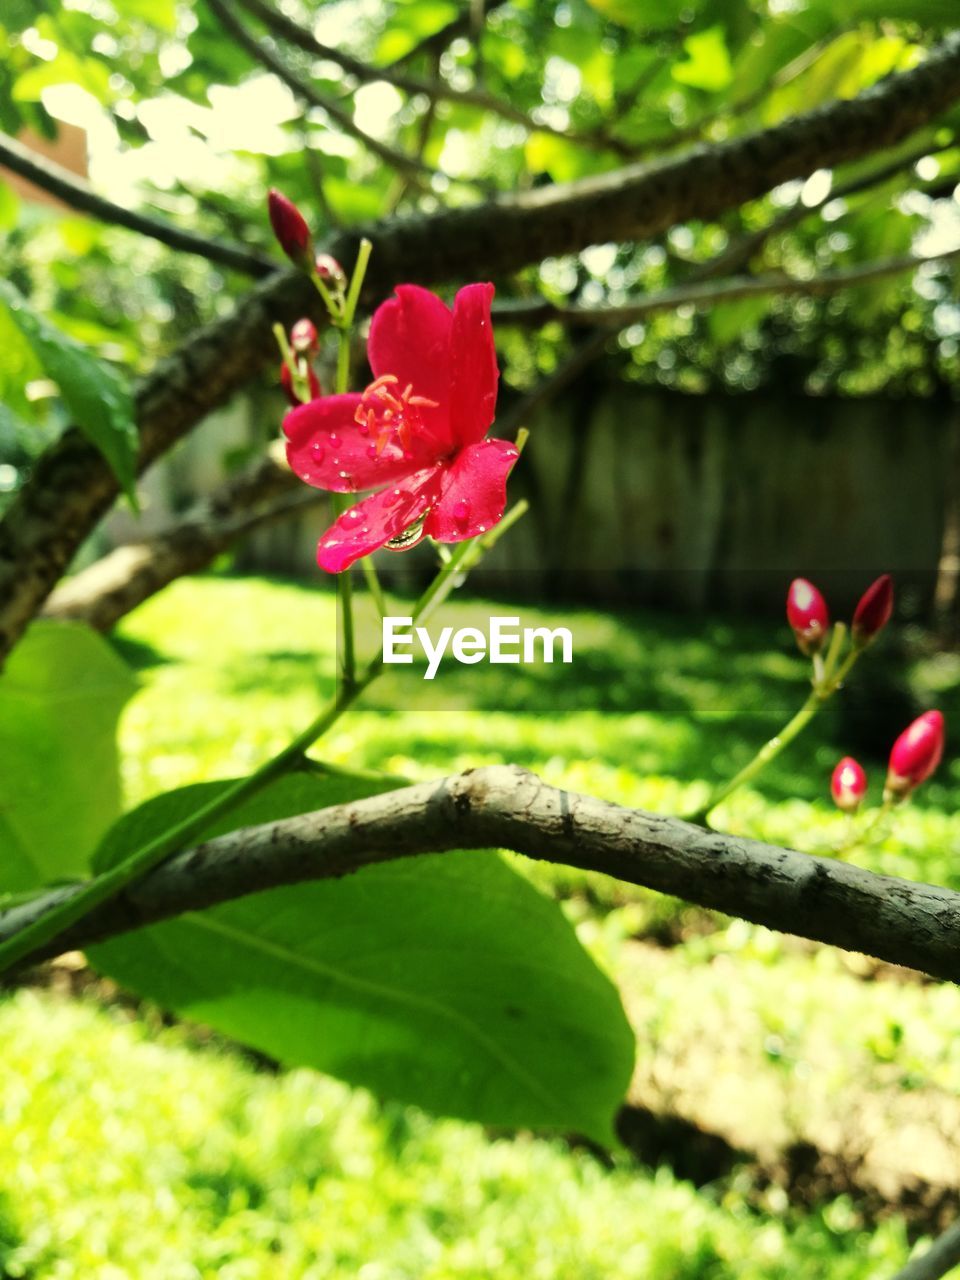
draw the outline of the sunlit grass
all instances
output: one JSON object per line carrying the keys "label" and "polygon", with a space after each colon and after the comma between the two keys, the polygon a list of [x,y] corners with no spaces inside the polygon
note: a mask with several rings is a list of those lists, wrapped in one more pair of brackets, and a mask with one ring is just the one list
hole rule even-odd
{"label": "sunlit grass", "polygon": [[[895,1217],[871,1233],[845,1199],[798,1217],[772,1192],[764,1211],[749,1207],[737,1180],[698,1192],[670,1175],[620,1164],[611,1172],[555,1143],[531,1139],[489,1141],[478,1128],[430,1119],[305,1072],[264,1075],[227,1047],[197,1046],[191,1032],[26,991],[0,1005],[0,1274],[64,1279],[125,1277],[361,1277],[366,1280],[669,1276],[673,1280],[776,1280],[794,1276],[854,1280],[893,1272],[906,1254],[902,1224]],[[952,987],[864,984],[853,961],[827,948],[800,952],[788,939],[595,876],[523,862],[540,885],[562,896],[583,940],[616,976],[639,1040],[634,1099],[663,1106],[663,1080],[678,1111],[740,1143],[830,1140],[861,1116],[913,1114],[932,1126],[960,1124],[951,1100],[960,1086],[955,1037],[960,998]],[[425,778],[486,762],[515,761],[564,786],[670,813],[687,808],[779,726],[804,697],[805,670],[778,621],[747,623],[540,608],[526,618],[575,626],[576,665],[527,672],[479,667],[454,673],[442,695],[393,676],[383,679],[316,750],[338,764]],[[142,688],[125,712],[121,733],[128,804],[175,785],[248,772],[309,721],[335,687],[334,602],[326,591],[271,580],[210,577],[179,582],[126,619],[115,642],[139,672]],[[730,828],[825,852],[848,834],[825,794],[826,778],[850,728],[840,707],[832,707],[753,789],[733,799],[722,816]],[[855,855],[868,866],[958,885],[957,772],[948,765],[881,846]],[[953,658],[922,654],[909,668],[914,698],[934,695],[949,717],[960,714]],[[920,1169],[936,1144],[923,1140],[900,1156]],[[680,943],[666,952],[634,940],[664,932]],[[878,786],[886,743],[868,760]]]}
{"label": "sunlit grass", "polygon": [[197,1052],[183,1033],[79,1002],[24,991],[0,1005],[0,1032],[6,1049],[0,1063],[0,1185],[6,1192],[5,1214],[0,1221],[0,1274],[38,1280],[195,1279],[386,1280],[531,1280],[633,1280],[640,1275],[695,1280],[781,1280],[828,1275],[834,1280],[860,1280],[894,1271],[907,1252],[901,1227],[894,1220],[869,1233],[845,1201],[801,1219],[754,1213],[733,1190],[720,1202],[667,1174],[624,1167],[606,1171],[590,1157],[538,1139],[488,1140],[477,1127],[431,1120],[300,1070],[276,1076],[256,1072],[235,1054],[211,1046]]}

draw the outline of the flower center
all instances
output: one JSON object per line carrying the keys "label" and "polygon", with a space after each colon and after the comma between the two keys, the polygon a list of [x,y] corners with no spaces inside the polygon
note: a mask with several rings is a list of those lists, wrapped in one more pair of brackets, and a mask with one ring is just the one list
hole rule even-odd
{"label": "flower center", "polygon": [[439,407],[436,401],[414,394],[412,384],[408,384],[402,391],[398,391],[399,379],[394,375],[386,374],[380,376],[367,387],[355,412],[355,419],[362,433],[371,436],[378,457],[387,444],[396,441],[405,453],[411,453],[416,436],[424,434],[423,409]]}

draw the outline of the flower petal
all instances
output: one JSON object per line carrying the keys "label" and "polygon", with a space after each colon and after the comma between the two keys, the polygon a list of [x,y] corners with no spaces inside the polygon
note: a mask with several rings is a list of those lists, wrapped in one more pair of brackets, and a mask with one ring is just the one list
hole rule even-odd
{"label": "flower petal", "polygon": [[335,492],[350,492],[374,488],[411,474],[424,462],[409,458],[395,443],[384,443],[380,450],[367,428],[360,427],[353,417],[362,399],[357,393],[324,397],[293,409],[284,416],[283,429],[287,439],[287,458],[292,470],[303,480],[315,487]]}
{"label": "flower petal", "polygon": [[392,538],[396,537],[417,520],[436,502],[439,490],[440,468],[431,468],[412,475],[403,487],[392,486],[371,495],[346,511],[321,538],[318,545],[318,564],[327,572],[338,573],[360,558],[379,548]]}
{"label": "flower petal", "polygon": [[457,293],[454,304],[451,338],[450,423],[454,440],[461,446],[474,444],[485,436],[494,419],[497,394],[498,372],[490,312],[494,291],[494,285],[479,283],[467,286]]}
{"label": "flower petal", "polygon": [[480,534],[499,522],[503,514],[506,502],[506,480],[519,455],[514,444],[501,439],[488,439],[462,450],[442,474],[439,499],[427,519],[424,528],[426,534],[441,542],[457,542]]}
{"label": "flower petal", "polygon": [[367,347],[368,360],[375,378],[390,375],[397,377],[400,391],[410,384],[415,395],[436,402],[437,408],[422,407],[421,416],[426,430],[435,442],[437,452],[446,452],[453,443],[448,426],[449,416],[451,311],[441,299],[428,290],[416,285],[397,285],[394,297],[383,303],[375,312],[371,323]]}

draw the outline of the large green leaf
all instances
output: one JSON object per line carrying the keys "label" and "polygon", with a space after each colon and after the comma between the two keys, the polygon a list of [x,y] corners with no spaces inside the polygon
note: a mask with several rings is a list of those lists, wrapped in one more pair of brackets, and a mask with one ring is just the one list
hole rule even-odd
{"label": "large green leaf", "polygon": [[127,494],[133,499],[138,451],[138,439],[132,395],[126,382],[110,367],[48,322],[30,307],[18,290],[7,281],[0,281],[0,303],[28,343],[48,376],[55,382],[75,423],[103,454]]}
{"label": "large green leaf", "polygon": [[686,58],[672,66],[673,79],[682,84],[708,91],[719,91],[728,87],[733,79],[733,73],[722,26],[716,26],[695,33],[685,38],[683,46]]}
{"label": "large green leaf", "polygon": [[[388,1097],[419,1105],[433,1112],[503,1126],[579,1132],[604,1142],[612,1141],[612,1118],[630,1080],[634,1040],[615,989],[582,948],[560,910],[492,851],[424,856],[374,867],[342,880],[272,890],[143,930],[91,949],[94,966],[161,1005],[207,1024],[284,1062],[312,1066]],[[355,799],[396,785],[396,781],[298,775],[281,780],[213,828],[209,834]],[[140,843],[210,798],[221,784],[204,784],[160,797],[121,820],[104,842],[97,864],[112,865]]]}
{"label": "large green leaf", "polygon": [[116,735],[117,719],[136,685],[126,666],[104,639],[80,623],[36,622],[11,655],[0,679],[0,891],[26,891],[48,881],[86,874],[93,849],[121,810]]}

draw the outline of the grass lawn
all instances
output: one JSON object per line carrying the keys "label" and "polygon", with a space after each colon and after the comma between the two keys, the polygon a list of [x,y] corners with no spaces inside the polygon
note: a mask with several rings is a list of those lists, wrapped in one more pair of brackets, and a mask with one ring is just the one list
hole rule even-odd
{"label": "grass lawn", "polygon": [[[719,1280],[802,1277],[870,1278],[892,1273],[906,1256],[905,1228],[895,1215],[868,1231],[857,1204],[841,1197],[807,1214],[789,1208],[776,1187],[758,1200],[736,1175],[701,1189],[621,1159],[608,1171],[589,1156],[532,1137],[490,1140],[477,1128],[424,1117],[303,1071],[271,1075],[231,1048],[150,1015],[25,989],[0,1004],[0,1276],[73,1277],[360,1277],[364,1280],[463,1277],[638,1277]],[[859,1144],[870,1184],[893,1192],[905,1173],[933,1182],[951,1179],[959,1156],[960,996],[952,987],[864,979],[862,964],[828,949],[814,949],[593,876],[525,865],[541,887],[562,897],[586,944],[617,979],[639,1040],[634,1100],[683,1115],[762,1155],[802,1137],[835,1152]],[[804,696],[804,669],[779,618],[752,624],[591,611],[574,618],[577,658],[573,668],[465,668],[447,681],[441,710],[434,692],[384,677],[316,750],[330,762],[422,778],[485,762],[516,761],[558,783],[626,803],[672,812],[690,808],[780,726]],[[124,622],[116,642],[143,682],[120,727],[129,803],[182,783],[246,773],[310,720],[334,684],[333,597],[319,589],[260,579],[206,577],[177,583]],[[837,756],[852,750],[870,769],[875,793],[901,708],[933,700],[960,723],[959,661],[916,646],[902,687],[891,680],[903,664],[881,648],[838,701],[772,768],[758,789],[738,795],[719,816],[723,826],[821,852],[848,835],[825,792]],[[852,855],[870,867],[960,887],[960,770],[949,762],[881,844]],[[541,618],[570,625],[569,611],[546,611]]]}

